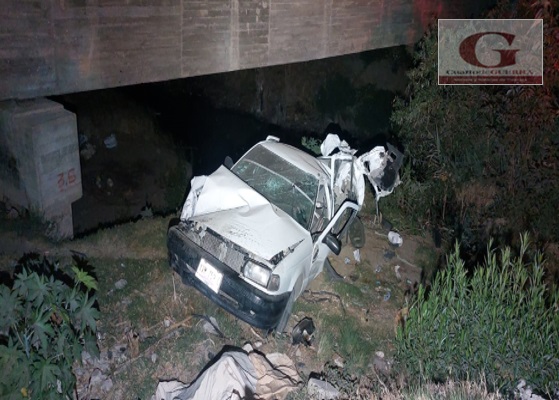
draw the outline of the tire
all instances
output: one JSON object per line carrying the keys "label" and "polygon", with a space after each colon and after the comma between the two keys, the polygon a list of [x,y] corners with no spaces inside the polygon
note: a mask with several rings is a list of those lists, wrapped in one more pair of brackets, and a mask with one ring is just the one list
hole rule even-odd
{"label": "tire", "polygon": [[302,285],[302,276],[300,276],[295,284],[281,317],[275,329],[276,330],[276,334],[280,334],[284,332],[287,326],[293,307],[296,297],[299,293]]}

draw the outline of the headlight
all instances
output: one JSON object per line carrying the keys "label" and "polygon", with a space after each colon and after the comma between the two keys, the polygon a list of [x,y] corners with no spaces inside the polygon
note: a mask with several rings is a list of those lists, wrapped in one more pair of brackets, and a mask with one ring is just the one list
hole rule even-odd
{"label": "headlight", "polygon": [[255,282],[264,287],[267,287],[269,279],[270,279],[271,271],[267,268],[251,261],[248,261],[245,266],[243,270],[243,275],[247,278]]}

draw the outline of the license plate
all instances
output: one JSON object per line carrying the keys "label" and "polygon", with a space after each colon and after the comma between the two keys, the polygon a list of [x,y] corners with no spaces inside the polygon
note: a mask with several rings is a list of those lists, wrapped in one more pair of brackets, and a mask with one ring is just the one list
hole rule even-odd
{"label": "license plate", "polygon": [[195,275],[200,280],[216,293],[218,293],[223,278],[223,274],[205,260],[206,259],[201,258],[197,269]]}

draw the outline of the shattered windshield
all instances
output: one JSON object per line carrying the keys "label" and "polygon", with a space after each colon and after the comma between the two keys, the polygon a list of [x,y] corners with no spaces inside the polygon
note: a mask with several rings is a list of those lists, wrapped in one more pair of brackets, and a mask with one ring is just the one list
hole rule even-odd
{"label": "shattered windshield", "polygon": [[306,229],[308,230],[314,208],[318,185],[318,179],[314,176],[305,172],[262,146],[257,146],[244,156],[232,169],[234,173],[273,204],[282,209]]}

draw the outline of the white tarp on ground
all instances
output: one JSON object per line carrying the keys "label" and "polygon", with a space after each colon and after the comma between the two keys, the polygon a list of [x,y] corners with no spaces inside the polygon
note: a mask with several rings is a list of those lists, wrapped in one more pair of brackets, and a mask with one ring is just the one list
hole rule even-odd
{"label": "white tarp on ground", "polygon": [[195,381],[188,385],[177,381],[160,382],[152,400],[239,400],[248,398],[258,400],[284,399],[289,392],[297,388],[301,384],[301,380],[291,359],[281,353],[274,353],[266,356],[257,352],[247,353],[241,350],[231,350],[222,353],[221,357],[201,374]]}

